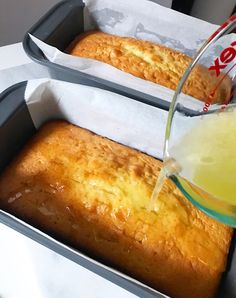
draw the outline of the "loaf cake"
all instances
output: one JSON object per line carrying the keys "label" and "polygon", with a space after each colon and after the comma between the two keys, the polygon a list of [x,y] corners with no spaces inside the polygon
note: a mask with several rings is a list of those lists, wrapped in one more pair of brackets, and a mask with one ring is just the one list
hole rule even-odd
{"label": "loaf cake", "polygon": [[[71,43],[66,52],[72,55],[94,59],[107,63],[121,70],[143,79],[148,80],[171,89],[176,90],[177,85],[191,61],[189,56],[167,47],[149,42],[128,37],[121,37],[97,31],[91,31],[80,35]],[[212,103],[222,103],[230,96],[232,84],[230,78],[222,74],[217,77],[211,74],[208,69],[198,64],[183,87],[183,92],[200,100]],[[218,83],[221,81],[220,86]]]}
{"label": "loaf cake", "polygon": [[158,290],[176,298],[210,298],[215,294],[225,267],[232,234],[232,229],[208,217],[186,200],[171,181],[166,181],[161,192],[156,211],[149,211],[149,200],[162,164],[154,158],[63,121],[53,121],[44,125],[0,177],[0,208],[22,219],[64,242],[120,270]]}

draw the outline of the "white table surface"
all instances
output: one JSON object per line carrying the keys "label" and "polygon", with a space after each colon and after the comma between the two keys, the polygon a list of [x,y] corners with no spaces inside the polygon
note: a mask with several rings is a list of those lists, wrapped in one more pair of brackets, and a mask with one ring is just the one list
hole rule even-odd
{"label": "white table surface", "polygon": [[[5,226],[0,223],[0,298],[104,298],[109,297],[116,298],[135,298],[136,296],[78,265],[33,241]],[[33,78],[49,77],[49,75],[46,69],[30,61],[23,51],[22,44],[16,44],[0,48],[0,92],[11,85],[17,82]]]}

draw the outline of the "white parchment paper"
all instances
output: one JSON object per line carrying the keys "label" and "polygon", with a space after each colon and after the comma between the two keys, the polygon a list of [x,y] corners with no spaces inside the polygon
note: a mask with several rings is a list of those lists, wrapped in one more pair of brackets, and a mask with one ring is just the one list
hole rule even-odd
{"label": "white parchment paper", "polygon": [[[114,1],[106,0],[84,0],[85,4],[84,14],[85,20],[85,31],[89,30],[96,29],[109,33],[124,36],[128,36],[151,41],[176,49],[190,56],[194,55],[196,51],[203,43],[218,27],[218,26],[206,22],[180,13],[147,0],[131,1],[133,0],[118,0]],[[75,57],[66,54],[51,46],[46,44],[35,37],[31,36],[32,39],[38,46],[49,60],[57,64],[65,66],[106,80],[111,81],[124,86],[155,96],[170,102],[173,96],[173,91],[167,88],[133,76],[104,63],[90,59]]]}
{"label": "white parchment paper", "polygon": [[69,83],[60,81],[44,79],[38,80],[29,80],[25,92],[25,99],[32,119],[36,128],[39,128],[44,122],[54,119],[64,119],[76,125],[90,130],[98,134],[156,157],[162,159],[164,142],[165,129],[167,118],[167,112],[163,110],[145,104],[119,95],[111,92],[92,87]]}

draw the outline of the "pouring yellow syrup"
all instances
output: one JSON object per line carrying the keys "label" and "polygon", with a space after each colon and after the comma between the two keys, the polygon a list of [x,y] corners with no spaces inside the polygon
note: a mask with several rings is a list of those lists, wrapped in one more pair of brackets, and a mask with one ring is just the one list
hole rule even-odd
{"label": "pouring yellow syrup", "polygon": [[153,206],[164,181],[163,175],[173,176],[179,183],[185,191],[193,199],[207,207],[218,212],[222,211],[220,203],[229,203],[231,206],[236,204],[236,111],[230,110],[229,111],[219,112],[200,116],[195,125],[181,138],[177,144],[169,148],[169,153],[170,159],[164,162],[164,166],[159,178],[151,200],[151,206]]}
{"label": "pouring yellow syrup", "polygon": [[152,211],[158,211],[157,201],[160,193],[167,177],[175,174],[178,173],[179,168],[177,164],[173,159],[166,161],[158,176],[157,181],[152,193],[149,206],[149,210]]}

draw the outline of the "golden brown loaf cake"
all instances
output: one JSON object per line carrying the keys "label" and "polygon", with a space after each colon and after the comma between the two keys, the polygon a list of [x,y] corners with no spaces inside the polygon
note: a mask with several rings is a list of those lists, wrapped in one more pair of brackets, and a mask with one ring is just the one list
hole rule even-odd
{"label": "golden brown loaf cake", "polygon": [[[71,44],[66,51],[70,54],[86,58],[95,59],[109,64],[121,70],[143,79],[148,80],[174,90],[176,89],[178,83],[192,59],[184,54],[170,48],[150,42],[127,37],[121,37],[97,31],[92,31],[80,35]],[[204,101],[208,100],[212,102],[224,102],[230,94],[232,85],[228,75],[223,79],[223,74],[218,77],[212,76],[208,69],[199,65],[190,76],[184,87],[183,92],[196,98]],[[207,99],[214,90],[215,92],[212,98]],[[221,79],[221,84],[215,89]]]}
{"label": "golden brown loaf cake", "polygon": [[89,253],[157,289],[177,298],[204,298],[213,297],[219,283],[221,275],[225,268],[232,233],[231,229],[207,217],[184,198],[172,182],[168,180],[164,186],[158,204],[158,213],[146,211],[162,163],[154,158],[62,121],[49,123],[45,125],[6,170],[0,178],[0,207],[36,226],[57,238]]}

